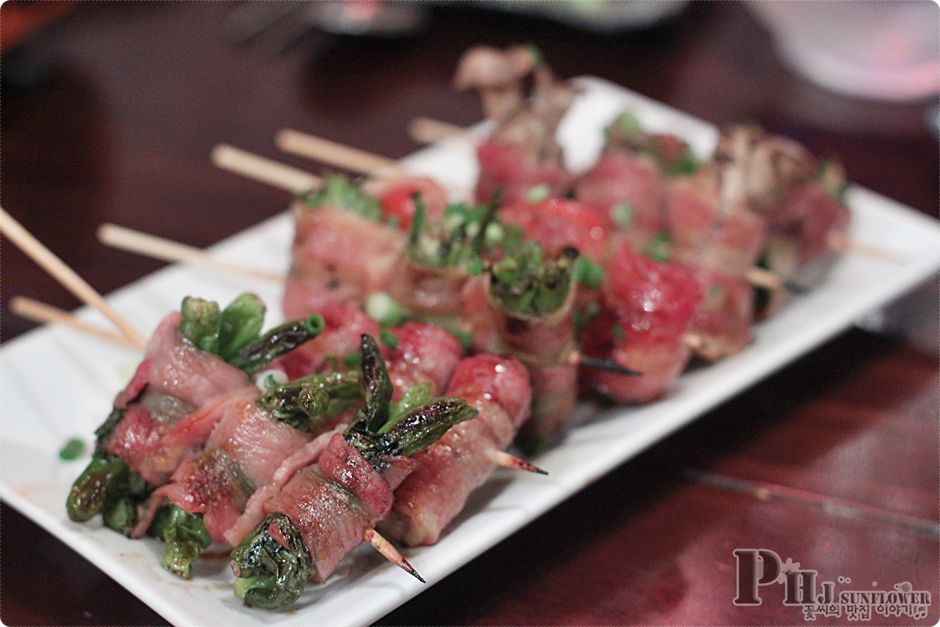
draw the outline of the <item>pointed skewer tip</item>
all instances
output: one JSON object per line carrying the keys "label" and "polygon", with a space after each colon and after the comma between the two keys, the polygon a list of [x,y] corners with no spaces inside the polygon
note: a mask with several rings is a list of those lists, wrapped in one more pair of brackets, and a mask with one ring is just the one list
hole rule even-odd
{"label": "pointed skewer tip", "polygon": [[427,583],[426,581],[397,549],[386,539],[374,529],[366,529],[363,535],[363,539],[370,544],[384,557],[391,562],[423,583]]}
{"label": "pointed skewer tip", "polygon": [[515,469],[542,475],[549,475],[547,471],[523,459],[501,450],[495,449],[491,449],[488,454],[489,460],[495,465],[506,468]]}

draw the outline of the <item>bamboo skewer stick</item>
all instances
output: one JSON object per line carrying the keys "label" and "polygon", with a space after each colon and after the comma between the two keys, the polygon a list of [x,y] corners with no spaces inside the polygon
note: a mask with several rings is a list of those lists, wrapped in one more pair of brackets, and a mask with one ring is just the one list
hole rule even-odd
{"label": "bamboo skewer stick", "polygon": [[12,312],[24,318],[40,323],[49,323],[58,324],[77,331],[116,343],[135,348],[142,348],[139,344],[124,335],[81,320],[69,312],[24,296],[15,296],[11,301],[9,307]]}
{"label": "bamboo skewer stick", "polygon": [[146,256],[171,262],[179,261],[227,270],[253,277],[273,281],[282,281],[284,276],[260,270],[251,266],[219,258],[198,248],[116,225],[107,223],[101,225],[97,232],[99,241],[113,247]]}
{"label": "bamboo skewer stick", "polygon": [[407,129],[408,134],[415,142],[426,144],[433,144],[448,139],[462,138],[469,135],[468,131],[462,127],[438,120],[422,116],[419,116],[412,119],[409,123]]}
{"label": "bamboo skewer stick", "polygon": [[745,279],[753,286],[766,288],[772,290],[777,290],[784,289],[786,286],[779,274],[754,266],[747,270],[745,274]]}
{"label": "bamboo skewer stick", "polygon": [[94,307],[115,324],[128,339],[141,347],[146,346],[146,338],[108,303],[103,297],[67,265],[40,242],[18,222],[0,207],[0,231],[28,256],[74,295],[87,304]]}
{"label": "bamboo skewer stick", "polygon": [[410,574],[423,583],[427,583],[426,581],[389,541],[373,529],[367,529],[363,535],[363,539],[376,549],[379,553],[389,561],[398,566]]}
{"label": "bamboo skewer stick", "polygon": [[330,165],[362,173],[367,173],[378,176],[387,175],[400,175],[400,170],[396,161],[383,156],[291,129],[283,129],[276,134],[275,142],[279,149],[289,153],[324,162]]}
{"label": "bamboo skewer stick", "polygon": [[265,183],[295,194],[301,194],[317,187],[321,184],[322,180],[317,176],[299,169],[250,153],[227,144],[218,144],[211,153],[211,160],[219,168],[233,172],[254,180]]}
{"label": "bamboo skewer stick", "polygon": [[490,449],[487,453],[487,457],[491,463],[497,466],[512,469],[525,471],[548,476],[548,472],[525,460],[498,449]]}
{"label": "bamboo skewer stick", "polygon": [[851,252],[895,263],[903,263],[903,259],[895,253],[873,244],[866,242],[855,240],[848,236],[841,233],[831,232],[827,234],[827,245],[834,250],[845,252]]}

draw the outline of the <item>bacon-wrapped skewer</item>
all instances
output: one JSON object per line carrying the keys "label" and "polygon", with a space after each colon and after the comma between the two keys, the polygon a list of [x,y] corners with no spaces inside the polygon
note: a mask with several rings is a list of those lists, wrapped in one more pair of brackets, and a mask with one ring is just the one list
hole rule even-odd
{"label": "bacon-wrapped skewer", "polygon": [[69,518],[81,522],[101,513],[107,526],[128,534],[137,522],[137,505],[155,487],[164,484],[185,456],[203,445],[213,426],[203,419],[199,410],[223,394],[254,388],[248,374],[255,372],[273,359],[315,336],[322,328],[317,317],[282,325],[259,337],[265,306],[252,294],[243,294],[221,312],[215,303],[192,298],[184,299],[181,314],[171,314],[162,321],[149,342],[145,356],[131,381],[115,400],[112,413],[96,431],[96,450],[89,465],[74,483],[66,502]]}
{"label": "bacon-wrapped skewer", "polygon": [[[835,162],[827,161],[819,165],[815,178],[791,187],[769,211],[769,235],[762,262],[771,270],[804,289],[813,288],[821,282],[838,257],[838,253],[848,240],[847,233],[851,216],[842,199],[847,185],[842,167]],[[785,294],[767,293],[761,295],[768,298],[758,312],[761,317],[768,317],[774,314],[785,300]]]}
{"label": "bacon-wrapped skewer", "polygon": [[767,218],[757,212],[748,181],[754,166],[751,153],[744,147],[745,138],[732,129],[723,134],[715,160],[702,167],[692,176],[672,181],[667,195],[666,212],[669,231],[665,238],[663,249],[673,261],[697,270],[696,276],[706,297],[692,327],[699,341],[695,348],[697,354],[710,361],[739,351],[751,341],[750,329],[753,316],[753,292],[747,276],[758,260],[766,244]]}
{"label": "bacon-wrapped skewer", "polygon": [[484,483],[494,465],[493,458],[511,443],[520,426],[529,414],[530,397],[532,392],[525,366],[516,359],[477,354],[460,362],[447,389],[446,395],[463,399],[478,410],[477,417],[455,426],[437,442],[412,458],[417,467],[395,492],[395,502],[388,520],[380,526],[384,532],[410,546],[435,544],[450,521],[462,510],[470,493]]}
{"label": "bacon-wrapped skewer", "polygon": [[[538,52],[533,47],[517,46],[503,51],[481,46],[468,50],[460,60],[455,78],[457,89],[477,88],[480,92],[486,114],[496,125],[492,135],[482,142],[477,149],[480,171],[475,191],[476,200],[486,202],[499,190],[507,202],[524,201],[533,187],[544,185],[554,197],[564,192],[569,178],[563,166],[561,149],[554,137],[557,126],[573,101],[574,92],[569,86],[556,80]],[[524,96],[523,81],[530,73],[534,76],[532,92],[528,99]]]}
{"label": "bacon-wrapped skewer", "polygon": [[623,243],[607,263],[603,288],[604,308],[585,326],[583,350],[589,354],[610,355],[621,365],[641,373],[635,377],[619,377],[600,371],[590,373],[596,389],[620,403],[644,403],[659,397],[684,368],[691,354],[687,336],[702,299],[700,287],[690,271],[678,265],[659,262],[633,251],[629,244]]}
{"label": "bacon-wrapped skewer", "polygon": [[574,191],[576,199],[602,214],[616,226],[618,233],[638,250],[646,248],[654,237],[667,230],[664,207],[668,177],[692,174],[697,167],[697,162],[687,144],[674,135],[646,133],[635,117],[627,112],[621,114],[607,127],[605,144],[596,164],[574,182]]}
{"label": "bacon-wrapped skewer", "polygon": [[[199,454],[186,459],[173,474],[171,483],[157,489],[150,498],[146,514],[133,531],[136,538],[148,531],[165,539],[168,545],[164,562],[172,571],[186,576],[191,562],[209,540],[235,545],[254,524],[241,520],[244,511],[251,509],[256,488],[270,484],[282,467],[292,467],[312,438],[343,420],[345,406],[361,396],[360,378],[356,372],[336,371],[307,375],[273,387],[262,394],[251,385],[210,402],[192,417],[192,422],[208,435],[205,447]],[[416,323],[398,331],[402,338],[391,352],[391,362],[397,382],[410,387],[426,385],[426,394],[439,392],[462,354],[459,344],[444,331]],[[354,317],[346,326],[329,326],[317,337],[298,349],[310,373],[322,367],[332,368],[328,362],[347,355],[349,331],[361,326]],[[429,353],[428,343],[435,341],[436,361],[429,359],[418,368],[414,367],[415,357]],[[316,350],[325,347],[342,351],[313,360]],[[171,504],[165,511],[157,511],[166,502]],[[276,361],[268,366],[275,370],[280,364]],[[451,340],[439,342],[441,333]],[[293,366],[298,362],[288,354]]]}
{"label": "bacon-wrapped skewer", "polygon": [[396,281],[397,269],[403,254],[405,241],[400,231],[381,221],[381,211],[378,201],[364,194],[344,177],[334,176],[326,178],[321,187],[295,202],[293,209],[296,227],[292,253],[292,263],[285,287],[284,308],[286,316],[317,310],[330,305],[362,306],[370,293],[389,289]]}
{"label": "bacon-wrapped skewer", "polygon": [[287,605],[298,598],[308,580],[324,581],[349,551],[375,533],[373,527],[388,515],[393,503],[393,491],[411,472],[414,464],[408,458],[436,441],[453,425],[473,417],[477,412],[460,399],[444,399],[404,411],[391,407],[392,386],[374,341],[363,335],[362,371],[366,392],[366,403],[345,432],[332,434],[319,451],[312,451],[308,460],[275,492],[270,494],[264,504],[265,518],[232,553],[231,562],[236,575],[235,592],[246,604],[273,609]]}

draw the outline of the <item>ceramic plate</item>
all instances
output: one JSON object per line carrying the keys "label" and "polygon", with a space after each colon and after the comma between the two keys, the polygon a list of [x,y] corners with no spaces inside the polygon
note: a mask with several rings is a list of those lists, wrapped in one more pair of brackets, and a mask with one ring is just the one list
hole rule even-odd
{"label": "ceramic plate", "polygon": [[[201,563],[192,582],[180,581],[162,570],[159,564],[163,546],[156,540],[131,541],[94,523],[78,525],[67,520],[63,503],[71,483],[87,461],[60,462],[56,452],[69,437],[80,436],[90,444],[92,431],[106,417],[114,395],[127,383],[141,355],[61,328],[41,328],[5,343],[0,350],[0,400],[2,412],[0,496],[92,562],[174,624],[368,624],[427,588],[361,546],[323,586],[310,586],[304,597],[287,611],[275,613],[244,608],[231,591],[232,577],[223,559]],[[900,262],[892,263],[851,254],[843,255],[824,286],[794,300],[778,317],[756,328],[754,344],[738,355],[681,376],[665,399],[642,407],[599,410],[587,404],[578,409],[577,424],[564,443],[535,460],[551,474],[547,477],[499,470],[473,497],[438,545],[408,552],[409,559],[432,585],[635,454],[833,336],[862,315],[886,303],[923,281],[940,267],[940,229],[937,222],[865,189],[852,187],[846,196],[854,214],[852,235],[896,252]],[[588,168],[601,146],[601,128],[624,108],[632,110],[649,129],[672,131],[688,139],[696,150],[707,155],[717,136],[713,127],[599,79],[583,78],[578,81],[585,89],[559,131],[572,170]],[[110,295],[109,302],[148,332],[189,293],[227,301],[243,290],[254,290],[276,309],[281,296],[278,286],[205,269],[171,266]],[[293,225],[284,213],[214,246],[216,254],[275,271],[286,269]],[[403,164],[413,171],[437,176],[456,189],[470,189],[477,173],[471,144],[453,139],[410,156]],[[82,310],[81,317],[104,324],[98,313]]]}

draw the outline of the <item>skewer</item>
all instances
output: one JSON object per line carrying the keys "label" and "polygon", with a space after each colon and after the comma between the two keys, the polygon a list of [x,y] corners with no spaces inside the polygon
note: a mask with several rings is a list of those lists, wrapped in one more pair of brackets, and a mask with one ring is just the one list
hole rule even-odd
{"label": "skewer", "polygon": [[611,359],[595,357],[583,354],[578,351],[572,351],[568,358],[570,364],[578,364],[590,368],[627,376],[641,376],[642,373],[623,366]]}
{"label": "skewer", "polygon": [[120,226],[107,223],[101,225],[97,232],[99,241],[119,249],[170,262],[179,261],[227,270],[257,278],[281,282],[284,276],[260,270],[254,267],[220,258],[195,247]]}
{"label": "skewer", "polygon": [[52,323],[57,324],[116,343],[135,348],[142,348],[138,344],[122,334],[105,329],[93,324],[82,321],[69,312],[24,296],[16,296],[11,299],[9,307],[12,312],[24,318],[41,323]]}
{"label": "skewer", "polygon": [[[127,346],[136,348],[140,348],[124,336],[83,321],[66,311],[26,297],[16,296],[11,300],[10,307],[11,311],[25,318],[42,323],[56,323],[74,330]],[[500,450],[494,449],[488,453],[491,462],[495,465],[502,467],[521,470],[547,476],[548,472],[525,460]],[[377,542],[385,549],[386,544],[391,547],[380,535],[373,531],[369,541],[378,549]],[[420,578],[412,569],[408,571]],[[375,539],[375,535],[382,539]],[[387,553],[382,554],[388,557]]]}
{"label": "skewer", "polygon": [[[10,307],[11,311],[25,318],[42,323],[54,323],[113,342],[136,348],[140,348],[124,336],[83,321],[66,311],[26,297],[16,296],[11,300]],[[547,476],[548,472],[525,460],[498,449],[492,449],[488,454],[491,462],[495,465],[502,467],[521,470]],[[368,540],[374,545],[377,541],[384,549],[384,539],[372,530],[373,536]],[[381,540],[374,539],[377,535]]]}
{"label": "skewer", "polygon": [[548,472],[525,460],[498,449],[490,449],[487,453],[490,462],[497,466],[530,472],[543,475],[548,475]]}
{"label": "skewer", "polygon": [[[375,174],[378,169],[385,175],[392,175],[400,173],[394,160],[380,155],[341,144],[319,137],[289,129],[284,129],[277,134],[276,144],[283,150],[334,166],[365,174]],[[759,267],[751,267],[744,276],[752,285],[773,290],[790,289],[790,285],[781,279],[779,275]],[[464,132],[458,127],[451,127],[452,132]],[[796,285],[793,292],[800,292]],[[604,369],[598,364],[597,368]]]}
{"label": "skewer", "polygon": [[[456,125],[426,117],[419,116],[412,119],[408,126],[408,134],[415,142],[430,144],[459,137],[470,138],[470,130]],[[831,232],[827,235],[827,244],[831,249],[842,252],[851,252],[895,263],[903,263],[903,259],[894,253],[871,243],[855,240],[841,233]],[[754,285],[771,289],[791,288],[790,284],[781,282],[779,278],[771,279],[772,274],[759,268],[752,268],[747,274],[748,280]],[[795,285],[791,291],[798,293],[806,291]],[[762,273],[771,276],[761,276]]]}
{"label": "skewer", "polygon": [[105,299],[74,271],[40,242],[18,222],[0,207],[0,231],[28,256],[74,295],[87,304],[95,308],[115,324],[128,339],[136,345],[142,348],[147,344],[146,338],[108,303]]}
{"label": "skewer", "polygon": [[396,161],[386,157],[292,129],[283,129],[275,136],[275,142],[279,149],[289,153],[324,162],[334,166],[354,171],[367,173],[378,176],[389,175],[400,175],[400,170]]}
{"label": "skewer", "polygon": [[424,144],[433,144],[447,139],[458,138],[470,134],[467,130],[462,127],[449,123],[422,116],[417,116],[410,121],[407,128],[408,135],[416,142]]}
{"label": "skewer", "polygon": [[236,173],[251,179],[277,187],[295,194],[300,194],[310,190],[321,184],[320,177],[296,168],[250,153],[227,144],[219,144],[212,150],[211,157],[213,164],[222,169]]}
{"label": "skewer", "polygon": [[373,529],[367,529],[364,533],[363,537],[364,541],[369,543],[384,557],[389,561],[398,566],[416,578],[422,583],[427,583],[426,581],[389,541]]}
{"label": "skewer", "polygon": [[834,250],[845,252],[852,252],[894,263],[902,264],[904,261],[899,255],[871,243],[855,240],[841,233],[831,232],[827,234],[827,245]]}

